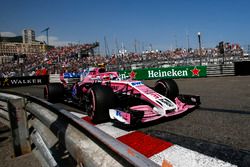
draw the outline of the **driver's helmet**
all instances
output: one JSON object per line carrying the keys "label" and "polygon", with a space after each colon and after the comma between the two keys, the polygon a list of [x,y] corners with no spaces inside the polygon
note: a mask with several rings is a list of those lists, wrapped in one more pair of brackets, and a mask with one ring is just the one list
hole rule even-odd
{"label": "driver's helmet", "polygon": [[103,68],[105,68],[105,64],[104,63],[100,63],[99,62],[98,67]]}

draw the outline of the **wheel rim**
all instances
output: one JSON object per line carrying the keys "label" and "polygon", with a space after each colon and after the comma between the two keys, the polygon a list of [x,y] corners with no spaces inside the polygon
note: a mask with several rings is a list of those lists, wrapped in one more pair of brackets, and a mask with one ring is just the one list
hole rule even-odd
{"label": "wheel rim", "polygon": [[163,82],[158,82],[156,86],[155,87],[155,91],[165,96],[167,96],[169,93],[168,89],[166,88],[165,84],[161,83]]}
{"label": "wheel rim", "polygon": [[90,118],[93,119],[94,115],[95,107],[96,107],[95,102],[95,96],[93,90],[90,90],[90,91],[87,102],[86,101],[87,107],[87,112]]}

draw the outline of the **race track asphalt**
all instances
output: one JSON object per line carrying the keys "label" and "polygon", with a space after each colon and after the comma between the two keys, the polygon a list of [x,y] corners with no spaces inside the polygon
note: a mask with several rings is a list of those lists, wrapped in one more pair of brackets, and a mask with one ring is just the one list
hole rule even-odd
{"label": "race track asphalt", "polygon": [[[219,158],[225,160],[231,159],[230,161],[242,166],[246,166],[250,164],[250,93],[250,76],[229,76],[227,77],[217,77],[188,79],[176,79],[181,94],[191,94],[200,95],[202,103],[199,108],[181,116],[174,118],[157,121],[144,126],[139,127],[139,130],[143,132],[178,144],[204,153],[209,155],[217,153]],[[42,98],[43,96],[43,86],[29,86],[31,87],[12,88],[11,91],[26,93]],[[143,82],[151,86],[155,83],[154,79],[149,81]],[[79,110],[62,104],[60,105],[69,110]]]}
{"label": "race track asphalt", "polygon": [[[155,126],[143,129],[146,130],[154,130],[170,132],[176,134],[197,139],[200,139],[217,143],[231,146],[238,149],[250,150],[250,76],[241,76],[237,77],[220,77],[189,79],[177,79],[176,81],[182,94],[193,94],[200,95],[201,100],[201,104],[199,108],[181,118],[164,122]],[[144,83],[153,85],[154,81],[148,81]]]}

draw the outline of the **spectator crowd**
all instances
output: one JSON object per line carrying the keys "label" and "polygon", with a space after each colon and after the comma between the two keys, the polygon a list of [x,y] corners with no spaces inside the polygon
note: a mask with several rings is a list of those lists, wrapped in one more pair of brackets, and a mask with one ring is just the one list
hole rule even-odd
{"label": "spectator crowd", "polygon": [[[20,63],[20,59],[14,60],[10,62],[7,62],[0,64],[0,77],[24,76],[43,75],[54,73],[69,72],[78,72],[85,68],[89,66],[94,66],[98,64],[103,63],[111,66],[114,65],[124,65],[129,64],[149,62],[156,61],[175,60],[180,59],[191,57],[207,57],[205,56],[216,57],[221,55],[221,54],[218,48],[201,49],[201,52],[197,49],[194,50],[190,49],[189,50],[180,48],[173,51],[168,50],[166,51],[147,51],[140,53],[136,53],[114,54],[110,56],[105,56],[98,54],[94,54],[93,49],[99,45],[95,43],[93,44],[71,45],[60,47],[56,47],[49,50],[46,54],[40,55],[27,55]],[[225,45],[223,54],[226,56],[229,55],[242,55],[243,53],[241,47],[236,45],[235,46],[231,45],[230,46]]]}

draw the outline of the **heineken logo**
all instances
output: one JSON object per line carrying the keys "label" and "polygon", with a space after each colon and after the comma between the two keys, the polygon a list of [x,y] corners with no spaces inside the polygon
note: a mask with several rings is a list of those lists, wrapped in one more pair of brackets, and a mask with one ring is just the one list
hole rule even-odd
{"label": "heineken logo", "polygon": [[136,74],[133,70],[130,74],[130,78],[133,79],[135,78]]}
{"label": "heineken logo", "polygon": [[155,79],[162,78],[189,78],[206,77],[206,66],[183,66],[185,67],[181,67],[163,68],[158,68],[142,69],[138,69],[130,71],[130,70],[119,71],[120,77],[122,79],[127,79],[129,78],[139,80]]}
{"label": "heineken logo", "polygon": [[[152,70],[148,70],[148,78],[152,78],[167,77],[188,77],[189,75],[188,71],[190,70],[188,68],[184,70],[177,70],[173,68],[174,69],[168,70],[161,70],[159,69],[158,71]],[[199,74],[200,70],[196,67],[195,67],[191,70],[190,71],[192,72],[192,76],[199,76]]]}
{"label": "heineken logo", "polygon": [[149,70],[148,73],[148,78],[152,78],[165,77],[177,77],[188,76],[188,74],[187,70],[178,70],[172,69],[168,71],[157,70],[159,71]]}
{"label": "heineken logo", "polygon": [[199,76],[199,74],[200,70],[195,67],[193,70],[191,70],[193,76]]}

